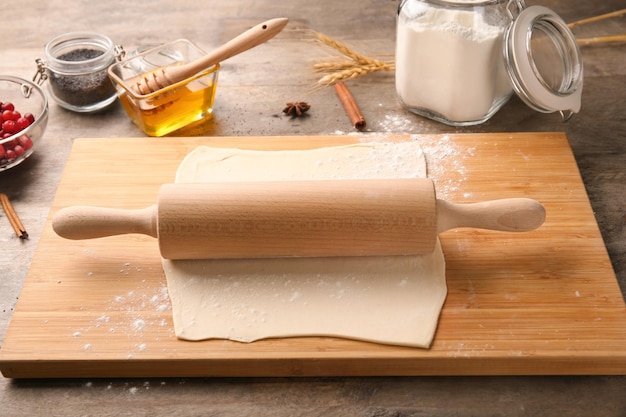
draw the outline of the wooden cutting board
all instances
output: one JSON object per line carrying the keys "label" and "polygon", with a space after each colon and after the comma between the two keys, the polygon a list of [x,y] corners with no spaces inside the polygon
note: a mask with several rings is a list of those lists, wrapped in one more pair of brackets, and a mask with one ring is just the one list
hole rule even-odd
{"label": "wooden cutting board", "polygon": [[505,197],[532,197],[546,206],[547,222],[537,231],[520,234],[458,229],[440,235],[447,264],[448,295],[432,347],[428,350],[318,337],[265,340],[249,344],[219,340],[192,342],[178,340],[174,335],[169,301],[156,240],[146,236],[130,235],[82,241],[61,240],[51,229],[50,218],[61,207],[80,204],[126,208],[141,208],[154,203],[160,183],[172,182],[181,159],[198,145],[260,149],[302,149],[379,140],[410,140],[409,136],[287,137],[205,138],[117,138],[76,140],[6,337],[0,351],[0,371],[9,378],[80,377],[416,375],[622,374],[626,374],[626,308],[566,136],[560,133],[523,133],[515,134],[466,134],[417,137],[426,153],[430,176],[434,179],[439,197],[458,203]]}

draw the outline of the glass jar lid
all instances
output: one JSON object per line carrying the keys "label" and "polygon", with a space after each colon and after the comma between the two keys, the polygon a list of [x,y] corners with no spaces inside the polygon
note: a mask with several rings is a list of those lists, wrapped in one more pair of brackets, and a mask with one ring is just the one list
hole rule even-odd
{"label": "glass jar lid", "polygon": [[575,37],[563,20],[551,10],[542,6],[532,6],[521,10],[504,34],[504,53],[507,60],[507,67],[514,90],[525,103],[535,110],[546,113],[559,111],[565,121],[580,110],[583,82],[583,67],[581,55]]}

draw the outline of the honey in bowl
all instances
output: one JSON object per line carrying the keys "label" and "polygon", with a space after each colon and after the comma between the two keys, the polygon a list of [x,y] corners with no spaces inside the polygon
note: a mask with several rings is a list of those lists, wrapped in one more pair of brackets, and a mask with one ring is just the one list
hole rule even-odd
{"label": "honey in bowl", "polygon": [[149,136],[162,136],[175,131],[192,123],[211,116],[217,86],[218,64],[187,79],[149,94],[138,94],[126,81],[153,69],[168,65],[174,65],[189,62],[205,54],[202,50],[187,40],[180,40],[151,49],[120,62],[110,67],[109,76],[114,81],[118,95],[123,106],[131,120]]}

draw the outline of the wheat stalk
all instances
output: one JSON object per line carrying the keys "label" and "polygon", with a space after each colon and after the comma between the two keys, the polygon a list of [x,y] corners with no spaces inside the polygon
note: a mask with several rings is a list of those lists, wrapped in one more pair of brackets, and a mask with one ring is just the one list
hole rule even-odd
{"label": "wheat stalk", "polygon": [[596,44],[626,42],[626,34],[622,34],[620,35],[615,35],[595,37],[587,38],[583,38],[577,39],[577,43],[581,46]]}
{"label": "wheat stalk", "polygon": [[356,68],[367,68],[371,70],[385,70],[387,71],[394,70],[396,64],[392,61],[383,61],[377,62],[370,64],[362,64],[356,63],[352,61],[344,61],[340,62],[326,62],[315,64],[314,63],[313,68],[315,72],[326,73],[330,73],[340,71],[348,70]]}
{"label": "wheat stalk", "polygon": [[333,72],[324,76],[318,80],[318,84],[325,86],[329,86],[333,85],[338,82],[347,80],[355,78],[374,72],[384,70],[390,71],[393,67],[387,66],[383,67],[378,65],[362,65]]}
{"label": "wheat stalk", "polygon": [[388,61],[384,61],[366,56],[357,52],[346,45],[321,33],[315,33],[316,39],[328,46],[336,50],[348,58],[348,61],[332,62],[324,62],[316,64],[313,67],[316,72],[328,73],[318,80],[318,87],[322,88],[334,85],[338,82],[356,78],[377,71],[392,71],[396,68],[394,60]]}
{"label": "wheat stalk", "polygon": [[616,11],[589,18],[584,19],[577,21],[569,23],[568,27],[572,28],[578,26],[599,21],[610,18],[615,17],[619,17],[626,14],[626,9],[622,9]]}
{"label": "wheat stalk", "polygon": [[313,65],[313,69],[317,72],[332,72],[337,71],[344,70],[355,67],[356,64],[352,61],[344,61],[340,62],[326,62],[318,63]]}
{"label": "wheat stalk", "polygon": [[324,44],[334,49],[358,63],[367,64],[371,64],[371,59],[355,51],[344,44],[325,35],[321,33],[316,33],[316,38]]}

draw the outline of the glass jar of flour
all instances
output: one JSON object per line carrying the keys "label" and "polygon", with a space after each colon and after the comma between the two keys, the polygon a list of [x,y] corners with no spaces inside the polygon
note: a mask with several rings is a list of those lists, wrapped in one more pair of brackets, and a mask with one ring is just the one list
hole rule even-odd
{"label": "glass jar of flour", "polygon": [[547,8],[540,6],[525,7],[523,0],[402,0],[398,10],[396,56],[396,90],[402,105],[414,113],[454,126],[465,126],[483,123],[499,110],[515,91],[531,108],[541,112],[560,112],[565,121],[580,109],[583,73],[582,60],[575,38],[563,20]]}

